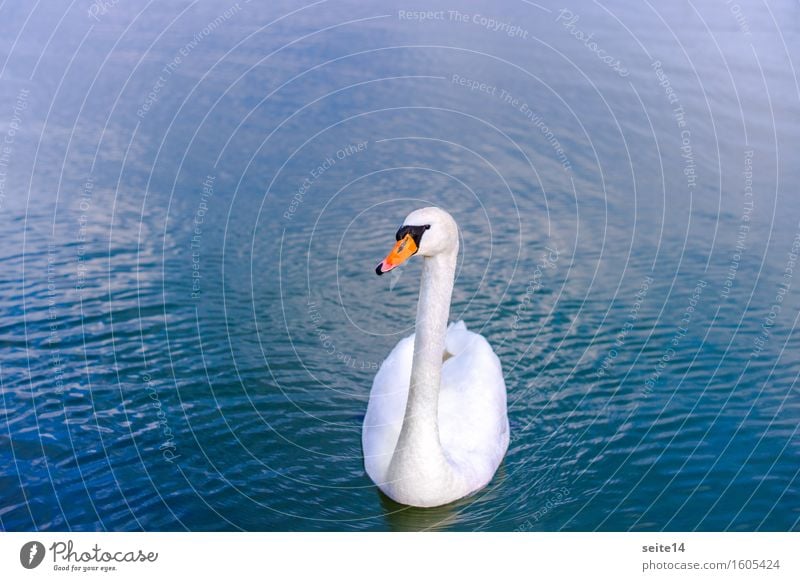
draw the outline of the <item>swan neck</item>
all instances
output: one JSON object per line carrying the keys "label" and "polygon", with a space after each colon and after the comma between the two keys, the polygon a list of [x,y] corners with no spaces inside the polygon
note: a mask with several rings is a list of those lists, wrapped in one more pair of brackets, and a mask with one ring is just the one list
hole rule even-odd
{"label": "swan neck", "polygon": [[451,253],[435,255],[424,259],[419,300],[417,311],[416,330],[408,399],[405,416],[397,450],[414,450],[419,456],[416,460],[433,465],[445,463],[439,438],[438,423],[438,405],[445,340],[456,265],[456,250]]}
{"label": "swan neck", "polygon": [[417,315],[413,357],[408,397],[403,423],[387,474],[393,491],[393,498],[425,506],[435,506],[444,502],[459,476],[443,450],[439,436],[438,411],[443,359],[458,247],[457,243],[451,252],[434,255],[424,259]]}
{"label": "swan neck", "polygon": [[415,346],[411,376],[411,391],[421,402],[429,406],[434,418],[437,410],[446,333],[453,287],[455,268],[455,257],[442,254],[431,257],[426,257],[424,261],[419,300],[417,311]]}

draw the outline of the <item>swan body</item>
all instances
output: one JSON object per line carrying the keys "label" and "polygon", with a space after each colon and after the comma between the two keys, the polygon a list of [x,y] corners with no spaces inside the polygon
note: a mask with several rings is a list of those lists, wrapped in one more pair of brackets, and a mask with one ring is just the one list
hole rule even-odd
{"label": "swan body", "polygon": [[467,329],[463,321],[447,325],[458,250],[458,229],[451,215],[438,208],[424,208],[410,213],[397,235],[397,246],[377,268],[378,274],[390,270],[414,254],[423,255],[424,261],[415,333],[401,340],[382,364],[374,380],[363,427],[362,438],[366,472],[379,488],[392,499],[403,504],[424,507],[443,505],[475,492],[488,484],[505,455],[509,440],[505,386],[500,361],[485,338]]}

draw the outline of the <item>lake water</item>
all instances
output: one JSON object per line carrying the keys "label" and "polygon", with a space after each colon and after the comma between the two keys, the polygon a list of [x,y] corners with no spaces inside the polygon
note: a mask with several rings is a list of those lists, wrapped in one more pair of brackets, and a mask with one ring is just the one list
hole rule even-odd
{"label": "lake water", "polygon": [[[0,313],[0,492],[0,528],[7,530],[797,530],[800,526],[800,336],[798,332],[800,224],[800,92],[796,64],[800,51],[800,5],[796,2],[573,2],[552,6],[519,0],[500,3],[383,2],[249,3],[242,0],[195,3],[79,2],[67,7],[6,3],[0,10],[6,33],[0,39]],[[503,362],[512,434],[508,455],[491,485],[471,498],[432,511],[402,507],[380,495],[362,470],[360,430],[374,371],[398,340],[413,331],[420,260],[380,279],[373,274],[407,212],[432,203],[451,211],[461,227],[461,251],[451,315],[486,336]]]}

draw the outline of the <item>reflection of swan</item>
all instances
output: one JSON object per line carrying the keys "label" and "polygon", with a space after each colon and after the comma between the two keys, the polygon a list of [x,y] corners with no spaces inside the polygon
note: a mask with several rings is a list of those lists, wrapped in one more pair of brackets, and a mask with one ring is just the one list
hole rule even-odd
{"label": "reflection of swan", "polygon": [[436,531],[452,529],[465,519],[464,512],[471,500],[467,498],[438,507],[420,508],[397,503],[384,494],[379,493],[379,499],[383,509],[386,522],[390,531],[403,532]]}
{"label": "reflection of swan", "polygon": [[458,229],[451,215],[439,208],[424,208],[411,213],[397,233],[397,244],[375,271],[379,274],[389,271],[415,254],[423,255],[424,261],[415,334],[400,341],[383,363],[374,380],[364,424],[362,438],[367,473],[385,494],[399,503],[423,507],[440,506],[482,489],[492,478],[508,447],[509,431],[506,410],[506,389],[499,360],[486,340],[481,335],[468,331],[462,321],[447,326],[458,251]]}

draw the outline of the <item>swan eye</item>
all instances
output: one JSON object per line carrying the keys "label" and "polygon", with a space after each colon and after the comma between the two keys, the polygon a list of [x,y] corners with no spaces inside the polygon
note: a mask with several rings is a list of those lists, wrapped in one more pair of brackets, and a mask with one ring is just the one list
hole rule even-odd
{"label": "swan eye", "polygon": [[403,226],[396,232],[396,240],[402,240],[405,236],[410,234],[415,243],[419,246],[423,233],[431,228],[431,224],[425,224],[427,225],[413,226],[409,225]]}

